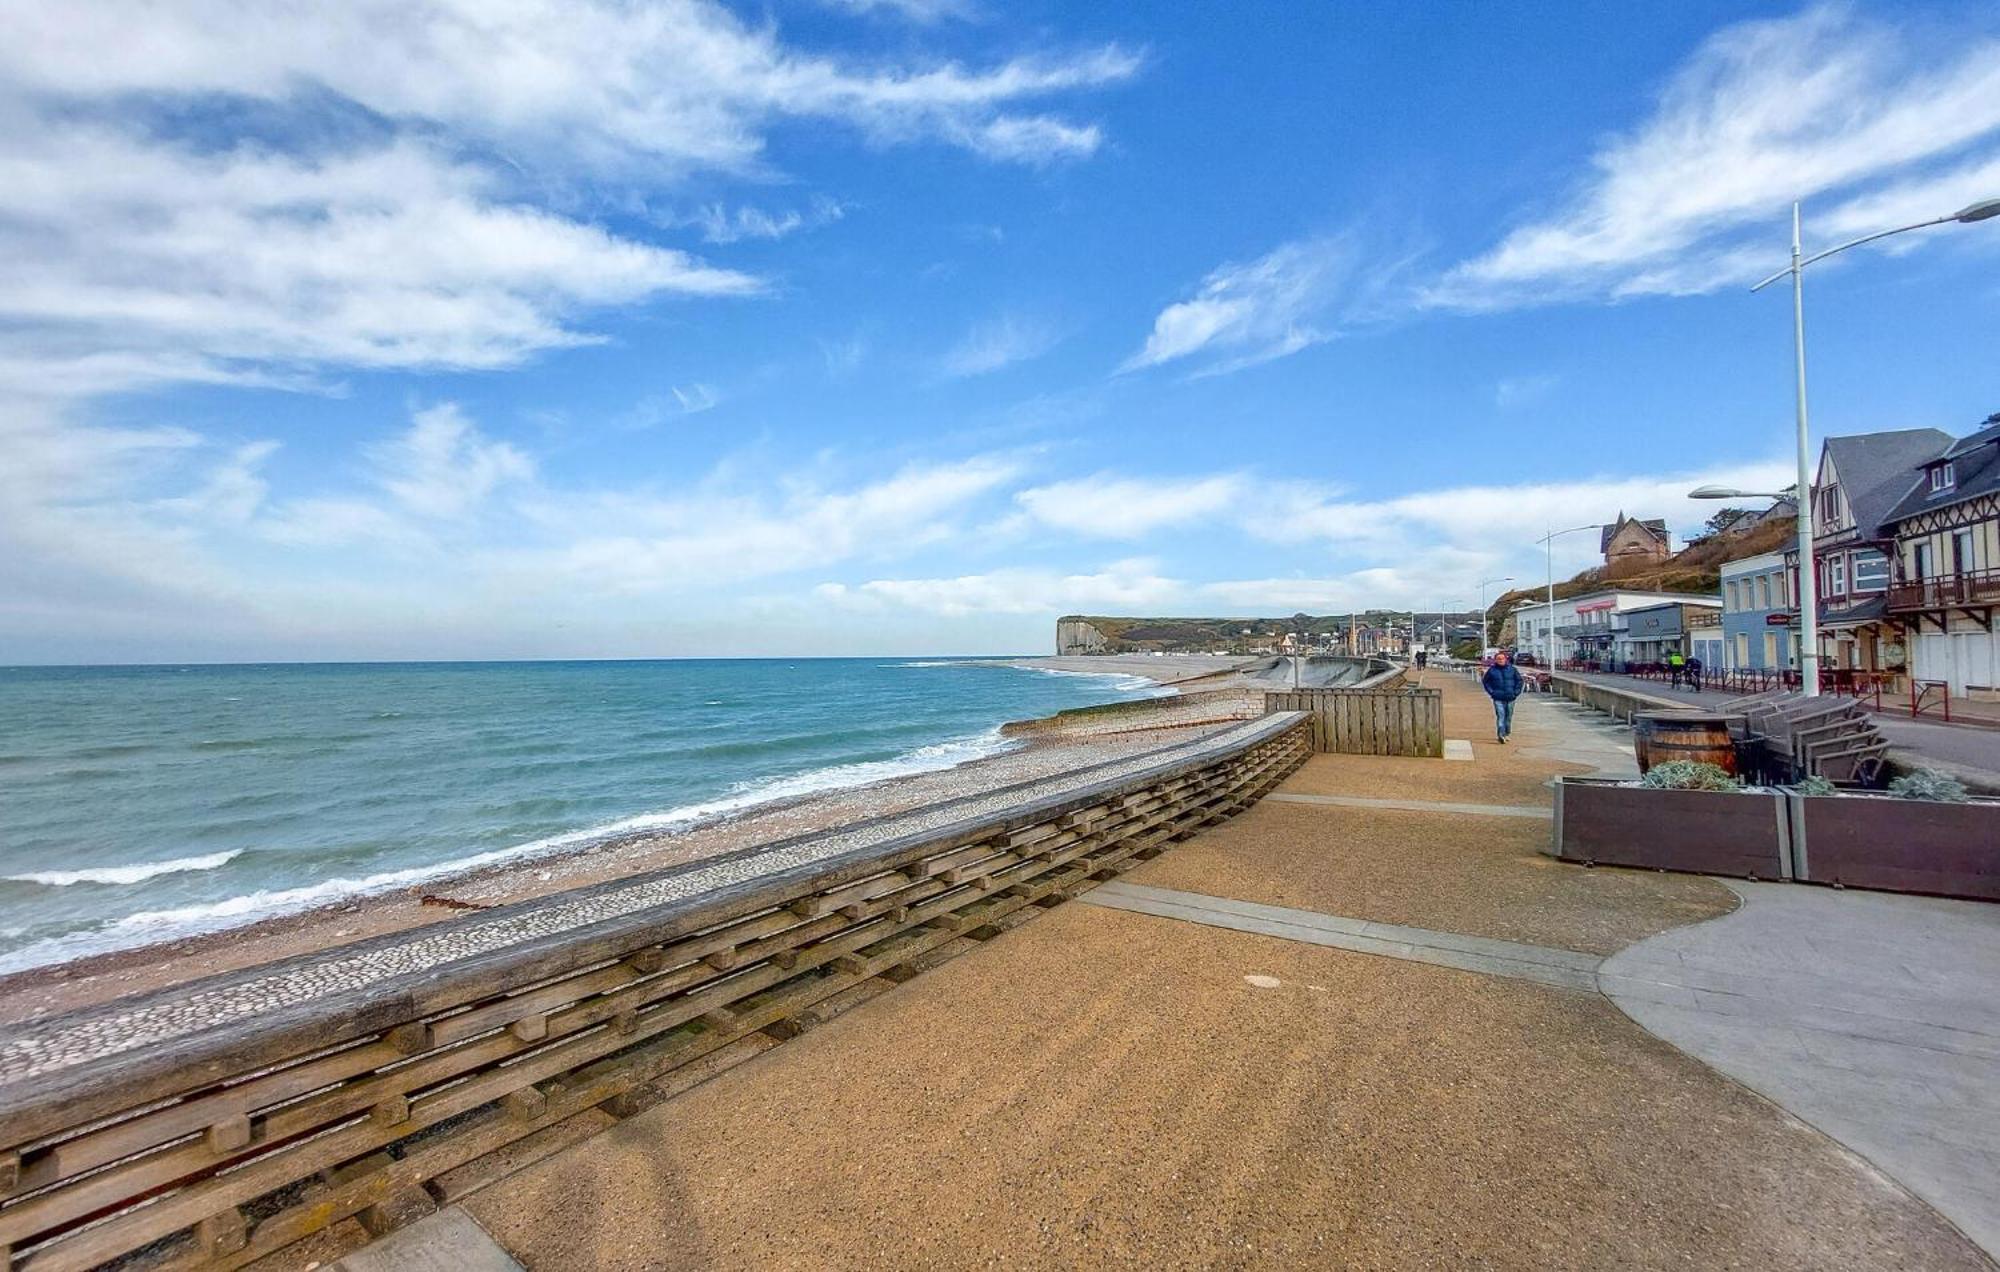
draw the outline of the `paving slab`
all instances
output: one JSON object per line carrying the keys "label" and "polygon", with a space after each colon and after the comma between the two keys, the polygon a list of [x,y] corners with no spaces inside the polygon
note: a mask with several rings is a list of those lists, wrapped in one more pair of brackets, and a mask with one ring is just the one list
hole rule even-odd
{"label": "paving slab", "polygon": [[1936,1207],[1995,1258],[2000,1258],[2000,905],[1782,884],[1724,881],[1745,903],[1731,915],[1652,937],[1606,960],[1599,980],[1606,994],[1637,1022],[1771,1099],[1863,1155]]}
{"label": "paving slab", "polygon": [[454,1205],[389,1234],[331,1264],[331,1272],[524,1272],[522,1265],[485,1231],[471,1215]]}
{"label": "paving slab", "polygon": [[1570,951],[1232,900],[1112,881],[1081,897],[1087,903],[1355,951],[1528,980],[1587,993],[1596,989],[1597,957]]}
{"label": "paving slab", "polygon": [[1419,812],[1456,813],[1474,815],[1518,817],[1530,819],[1553,820],[1553,809],[1545,807],[1381,798],[1278,792],[1264,797],[1275,801],[1320,804],[1333,807],[1368,808]]}

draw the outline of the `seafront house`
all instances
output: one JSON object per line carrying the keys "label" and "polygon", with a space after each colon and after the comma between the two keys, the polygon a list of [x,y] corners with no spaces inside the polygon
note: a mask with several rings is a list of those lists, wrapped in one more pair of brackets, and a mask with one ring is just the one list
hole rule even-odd
{"label": "seafront house", "polygon": [[1771,552],[1726,563],[1721,568],[1721,623],[1724,657],[1717,665],[1733,671],[1751,670],[1772,671],[1795,669],[1798,664],[1796,616],[1793,609],[1791,575],[1783,552]]}
{"label": "seafront house", "polygon": [[[1908,666],[1901,624],[1888,616],[1887,604],[1896,542],[1887,525],[1891,513],[1911,489],[1915,471],[1950,448],[1953,439],[1937,429],[1911,429],[1829,438],[1824,443],[1812,491],[1813,541],[1819,604],[1821,666],[1824,671],[1881,674],[1891,690],[1900,690]],[[1797,549],[1787,552],[1787,570],[1797,572]]]}
{"label": "seafront house", "polygon": [[1912,675],[1919,680],[1946,683],[1951,697],[2000,699],[2000,635],[1994,628],[1995,609],[2000,607],[2000,413],[1995,413],[1977,431],[1924,457],[1906,477],[1915,480],[1885,517],[1895,550],[1898,576],[1886,596],[1887,612],[1902,625]]}

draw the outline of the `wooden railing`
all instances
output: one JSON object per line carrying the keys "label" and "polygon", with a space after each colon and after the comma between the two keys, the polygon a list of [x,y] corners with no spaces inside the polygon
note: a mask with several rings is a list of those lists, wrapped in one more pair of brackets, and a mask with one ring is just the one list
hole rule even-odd
{"label": "wooden railing", "polygon": [[929,962],[1011,927],[1252,803],[1307,758],[1308,721],[1285,713],[1134,759],[1049,779],[832,832],[860,836],[872,826],[899,829],[863,848],[814,857],[830,840],[813,836],[463,918],[16,1027],[0,1038],[0,1269],[237,1268],[351,1216],[376,1233],[435,1206],[426,1183],[505,1148],[498,1170],[518,1168],[604,1121],[645,1107],[672,1071],[760,1030],[782,1039],[812,1024],[814,1005],[876,979],[905,980],[919,958]]}
{"label": "wooden railing", "polygon": [[1265,699],[1268,712],[1303,711],[1310,715],[1312,748],[1315,752],[1334,753],[1442,757],[1442,692],[1434,689],[1308,689],[1266,692]]}
{"label": "wooden railing", "polygon": [[1944,609],[1959,606],[2000,604],[2000,569],[1984,569],[1942,575],[1893,585],[1888,589],[1887,608],[1891,611],[1906,612]]}

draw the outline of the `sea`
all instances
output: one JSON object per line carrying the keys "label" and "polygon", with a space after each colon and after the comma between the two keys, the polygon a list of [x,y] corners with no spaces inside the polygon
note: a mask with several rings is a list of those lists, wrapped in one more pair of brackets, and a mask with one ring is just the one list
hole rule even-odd
{"label": "sea", "polygon": [[1004,722],[1164,691],[1139,677],[1045,671],[957,659],[848,658],[474,663],[224,665],[0,668],[0,974],[217,930],[484,866],[580,848],[633,832],[678,830],[774,801],[951,767],[1013,748],[999,733]]}

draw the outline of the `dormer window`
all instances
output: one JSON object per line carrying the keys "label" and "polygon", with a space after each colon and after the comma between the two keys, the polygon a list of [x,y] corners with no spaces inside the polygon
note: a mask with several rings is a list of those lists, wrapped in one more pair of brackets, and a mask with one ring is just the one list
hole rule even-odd
{"label": "dormer window", "polygon": [[1955,486],[1955,464],[1949,460],[1927,466],[1929,491],[1934,494],[1952,490]]}

